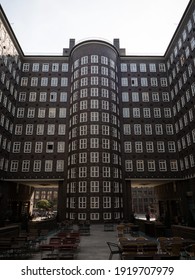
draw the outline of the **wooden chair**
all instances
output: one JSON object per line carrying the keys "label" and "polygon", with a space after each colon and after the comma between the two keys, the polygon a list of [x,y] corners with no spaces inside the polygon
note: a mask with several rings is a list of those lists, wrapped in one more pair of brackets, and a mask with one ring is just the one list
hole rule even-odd
{"label": "wooden chair", "polygon": [[149,255],[155,255],[157,253],[158,249],[158,248],[157,244],[153,242],[151,242],[143,244],[143,253]]}
{"label": "wooden chair", "polygon": [[159,248],[162,253],[165,252],[166,252],[167,242],[167,238],[165,237],[158,237],[157,242],[158,240],[159,244],[160,248]]}
{"label": "wooden chair", "polygon": [[125,245],[123,247],[122,259],[126,260],[131,259],[135,259],[133,258],[137,255],[138,251],[138,247],[137,243],[133,243]]}
{"label": "wooden chair", "polygon": [[171,256],[177,256],[181,257],[180,256],[182,245],[181,243],[171,243],[169,248],[167,249],[167,253]]}
{"label": "wooden chair", "polygon": [[115,254],[119,255],[120,259],[122,259],[122,253],[121,249],[118,244],[111,242],[106,242],[110,250],[109,260],[111,260],[113,255],[117,255]]}
{"label": "wooden chair", "polygon": [[41,252],[41,259],[46,257],[45,256],[45,254],[43,253],[48,252],[50,256],[54,253],[54,246],[48,244],[44,245],[46,244],[42,245],[40,245],[39,248]]}
{"label": "wooden chair", "polygon": [[125,225],[121,224],[117,225],[118,238],[119,237],[123,237],[124,233]]}
{"label": "wooden chair", "polygon": [[195,244],[192,244],[188,246],[185,248],[184,254],[184,258],[189,259],[193,259],[195,256]]}

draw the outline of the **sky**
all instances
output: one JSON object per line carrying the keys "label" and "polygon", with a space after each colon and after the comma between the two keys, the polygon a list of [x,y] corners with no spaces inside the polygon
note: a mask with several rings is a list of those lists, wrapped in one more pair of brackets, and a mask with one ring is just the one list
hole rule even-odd
{"label": "sky", "polygon": [[69,47],[69,39],[74,38],[78,42],[92,38],[104,40],[113,43],[113,38],[120,38],[120,48],[126,48],[126,55],[162,55],[164,54],[175,31],[190,0],[0,0],[0,2],[16,36],[24,53],[27,55],[49,54],[58,55],[62,55],[62,49]]}

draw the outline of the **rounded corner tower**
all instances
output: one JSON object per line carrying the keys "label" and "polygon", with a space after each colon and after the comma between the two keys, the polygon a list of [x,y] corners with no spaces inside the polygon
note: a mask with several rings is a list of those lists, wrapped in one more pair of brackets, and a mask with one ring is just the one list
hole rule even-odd
{"label": "rounded corner tower", "polygon": [[101,40],[88,40],[75,45],[70,52],[70,98],[67,152],[68,159],[67,172],[68,175],[63,187],[66,204],[64,208],[65,219],[71,219],[75,221],[79,221],[102,222],[107,220],[114,221],[120,220],[124,218],[123,201],[123,196],[121,148],[121,134],[120,129],[121,125],[119,99],[118,59],[119,55],[117,49],[109,43]]}

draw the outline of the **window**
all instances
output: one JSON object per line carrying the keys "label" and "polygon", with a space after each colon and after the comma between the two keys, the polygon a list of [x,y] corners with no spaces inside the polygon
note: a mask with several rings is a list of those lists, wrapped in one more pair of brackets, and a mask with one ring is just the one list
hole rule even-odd
{"label": "window", "polygon": [[175,142],[171,141],[168,141],[168,148],[169,152],[176,152]]}
{"label": "window", "polygon": [[87,147],[87,139],[80,139],[79,146],[80,149],[86,149]]}
{"label": "window", "polygon": [[88,62],[88,56],[83,56],[85,57],[81,57],[81,65],[89,63]]}
{"label": "window", "polygon": [[46,145],[46,153],[53,153],[54,151],[54,142],[47,142]]}
{"label": "window", "polygon": [[23,118],[24,116],[24,108],[18,108],[17,113],[17,117],[19,118]]}
{"label": "window", "polygon": [[68,63],[62,63],[62,72],[68,72]]}
{"label": "window", "polygon": [[28,82],[28,78],[26,77],[22,77],[21,80],[21,86],[27,86]]}
{"label": "window", "polygon": [[79,193],[85,193],[87,190],[87,182],[85,181],[80,181],[79,184]]}
{"label": "window", "polygon": [[36,134],[39,135],[43,135],[44,133],[44,124],[39,124],[38,123],[37,128]]}
{"label": "window", "polygon": [[140,108],[133,108],[133,117],[136,118],[140,118]]}
{"label": "window", "polygon": [[13,172],[17,172],[18,170],[18,161],[16,160],[12,160],[11,162],[10,171]]}
{"label": "window", "polygon": [[87,161],[87,153],[79,153],[79,163],[86,163]]}
{"label": "window", "polygon": [[45,160],[45,172],[52,172],[53,166],[53,160]]}
{"label": "window", "polygon": [[59,69],[59,64],[57,63],[52,63],[52,72],[57,72]]}
{"label": "window", "polygon": [[91,181],[90,184],[90,192],[99,192],[99,181]]}
{"label": "window", "polygon": [[30,142],[24,142],[24,153],[31,153],[31,151],[32,143]]}
{"label": "window", "polygon": [[142,160],[136,160],[136,168],[138,172],[140,172],[144,171],[144,161]]}
{"label": "window", "polygon": [[148,160],[147,164],[148,162],[148,171],[152,172],[156,171],[155,165],[155,161],[153,160]]}
{"label": "window", "polygon": [[147,153],[153,153],[154,151],[154,147],[153,142],[149,141],[147,141],[146,144],[146,149]]}
{"label": "window", "polygon": [[87,177],[87,167],[79,167],[79,178]]}
{"label": "window", "polygon": [[[80,110],[84,110],[87,109],[87,100],[85,101],[80,101]],[[92,101],[92,100],[91,99],[91,101]]]}
{"label": "window", "polygon": [[[98,66],[91,66],[91,74],[98,74],[99,71]],[[101,74],[106,75],[106,68],[107,70],[109,69],[105,67],[101,67]]]}
{"label": "window", "polygon": [[91,63],[98,63],[98,55],[91,55]]}
{"label": "window", "polygon": [[149,93],[147,92],[142,92],[142,101],[145,102],[149,102]]}
{"label": "window", "polygon": [[129,118],[130,116],[130,109],[128,108],[123,108],[123,118]]}
{"label": "window", "polygon": [[38,72],[39,70],[39,63],[33,63],[32,70],[34,72]]}
{"label": "window", "polygon": [[173,135],[173,125],[171,124],[166,124],[166,131],[167,135]]}
{"label": "window", "polygon": [[105,110],[109,110],[109,102],[104,100],[102,100],[102,109]]}
{"label": "window", "polygon": [[57,93],[55,92],[51,92],[50,95],[50,102],[56,102],[57,100]]}
{"label": "window", "polygon": [[91,135],[98,134],[99,134],[99,125],[90,125],[90,131]]}
{"label": "window", "polygon": [[21,135],[22,134],[23,126],[24,125],[16,124],[15,129],[15,135]]}
{"label": "window", "polygon": [[152,101],[157,102],[159,102],[159,93],[155,92],[153,92],[152,95]]}
{"label": "window", "polygon": [[140,64],[140,72],[146,72],[146,64]]}
{"label": "window", "polygon": [[90,169],[90,176],[93,177],[99,177],[99,166],[91,166]]}
{"label": "window", "polygon": [[162,88],[163,87],[167,87],[168,83],[167,82],[167,78],[161,78],[160,80]]}
{"label": "window", "polygon": [[154,114],[154,118],[161,118],[161,112],[160,108],[154,108],[153,110]]}
{"label": "window", "polygon": [[91,138],[90,141],[90,148],[99,148],[99,139],[97,138]]}
{"label": "window", "polygon": [[56,116],[56,108],[49,108],[49,112],[48,117],[51,118],[55,118]]}
{"label": "window", "polygon": [[178,171],[178,165],[177,160],[170,160],[170,167],[171,171]]}
{"label": "window", "polygon": [[127,92],[122,92],[122,102],[128,102],[129,100],[129,93]]}
{"label": "window", "polygon": [[48,78],[46,77],[42,77],[41,80],[41,86],[47,86],[48,84]]}
{"label": "window", "polygon": [[43,143],[44,142],[35,142],[35,153],[42,153]]}
{"label": "window", "polygon": [[28,160],[23,160],[22,163],[22,172],[29,172],[30,166],[30,161]]}
{"label": "window", "polygon": [[19,153],[20,152],[20,148],[21,144],[20,142],[14,142],[13,145],[13,153]]}
{"label": "window", "polygon": [[38,78],[36,77],[32,77],[31,80],[31,86],[37,86],[38,84]]}
{"label": "window", "polygon": [[142,142],[135,142],[135,152],[138,153],[142,153],[143,151]]}
{"label": "window", "polygon": [[60,95],[60,102],[66,102],[67,100],[67,92],[61,92]]}
{"label": "window", "polygon": [[134,63],[130,63],[130,71],[133,72],[137,72],[137,65]]}
{"label": "window", "polygon": [[91,77],[91,85],[98,85],[98,77],[94,76],[96,77],[92,76],[94,77]]}
{"label": "window", "polygon": [[132,151],[132,147],[131,142],[124,142],[124,151],[127,153],[131,153]]}
{"label": "window", "polygon": [[86,206],[87,198],[85,197],[79,197],[78,200],[78,208],[86,208]]}
{"label": "window", "polygon": [[135,102],[139,102],[139,93],[137,92],[132,92],[132,101]]}
{"label": "window", "polygon": [[147,78],[141,78],[141,86],[143,86],[147,87],[148,86],[148,82]]}
{"label": "window", "polygon": [[167,171],[167,169],[166,160],[159,160],[159,170],[163,172],[163,171]]}
{"label": "window", "polygon": [[91,88],[90,92],[90,96],[94,96],[92,97],[98,96],[98,88]]}
{"label": "window", "polygon": [[163,141],[157,141],[157,149],[158,153],[164,153],[165,151],[165,146]]}
{"label": "window", "polygon": [[169,108],[164,108],[164,114],[165,118],[171,118],[172,114],[171,116],[171,109]]}
{"label": "window", "polygon": [[131,78],[131,85],[134,86],[138,86],[138,82],[137,78]]}
{"label": "window", "polygon": [[162,135],[163,133],[163,131],[162,124],[155,124],[155,129],[156,135]]}
{"label": "window", "polygon": [[54,87],[58,86],[58,78],[54,77],[52,77],[51,80],[51,86],[56,86]]}
{"label": "window", "polygon": [[121,72],[127,72],[127,64],[125,63],[121,63]]}
{"label": "window", "polygon": [[91,197],[90,200],[90,208],[94,209],[95,208],[99,208],[99,197]]}
{"label": "window", "polygon": [[30,118],[34,118],[35,114],[35,108],[28,108],[28,110],[27,117]]}
{"label": "window", "polygon": [[66,127],[66,125],[64,124],[59,124],[58,127],[58,135],[65,135]]}
{"label": "window", "polygon": [[131,128],[130,124],[124,124],[123,126],[124,134],[126,135],[130,135],[131,133]]}
{"label": "window", "polygon": [[40,172],[41,170],[41,160],[34,160],[33,168],[33,172]]}
{"label": "window", "polygon": [[110,171],[110,167],[104,166],[102,168],[102,176],[106,178],[109,178],[111,175]]}
{"label": "window", "polygon": [[150,108],[143,108],[143,114],[144,118],[150,118],[151,117]]}
{"label": "window", "polygon": [[30,67],[28,66],[30,66],[29,63],[25,63],[24,62],[22,71],[24,72],[28,72]]}
{"label": "window", "polygon": [[59,118],[66,118],[66,108],[60,108],[59,111]]}
{"label": "window", "polygon": [[47,63],[43,63],[42,68],[42,72],[48,72],[49,70],[49,64]]}
{"label": "window", "polygon": [[[20,92],[19,97],[19,101],[21,102],[25,102],[26,100],[26,93],[24,92]],[[1,100],[0,99],[0,101],[1,101]]]}
{"label": "window", "polygon": [[110,153],[104,153],[106,152],[102,153],[102,162],[105,163],[110,163]]}
{"label": "window", "polygon": [[57,145],[57,152],[60,153],[64,153],[65,149],[65,143],[63,142],[58,142]]}
{"label": "window", "polygon": [[55,133],[55,125],[53,124],[48,124],[47,133],[49,135],[54,135]]}
{"label": "window", "polygon": [[134,127],[134,134],[137,135],[141,135],[141,125],[139,124],[135,124]]}
{"label": "window", "polygon": [[103,208],[111,208],[111,197],[103,197]]}
{"label": "window", "polygon": [[121,78],[121,85],[124,86],[128,86],[128,78]]}
{"label": "window", "polygon": [[47,97],[47,93],[45,92],[40,92],[40,94],[39,101],[42,102],[46,102]]}
{"label": "window", "polygon": [[62,78],[61,79],[61,86],[65,86],[64,87],[68,86],[68,78],[64,77]]}
{"label": "window", "polygon": [[32,135],[33,133],[33,124],[27,124],[26,127],[26,135]]}
{"label": "window", "polygon": [[101,63],[107,65],[108,65],[108,58],[104,56],[101,56]]}

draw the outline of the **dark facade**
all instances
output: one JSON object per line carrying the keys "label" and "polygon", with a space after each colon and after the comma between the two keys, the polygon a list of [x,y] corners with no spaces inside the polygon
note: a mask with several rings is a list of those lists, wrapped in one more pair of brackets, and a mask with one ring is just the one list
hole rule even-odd
{"label": "dark facade", "polygon": [[[194,122],[195,106],[195,2],[191,0],[164,56],[155,57],[127,56],[124,49],[120,48],[119,39],[114,39],[113,44],[99,40],[90,40],[75,44],[75,40],[71,38],[69,48],[64,48],[62,56],[28,56],[24,55],[2,9],[0,27],[1,39],[0,108],[0,167],[2,206],[9,197],[4,189],[10,188],[11,182],[15,189],[22,184],[27,185],[31,188],[31,183],[54,181],[59,187],[58,219],[87,220],[96,221],[129,219],[131,212],[131,185],[138,181],[161,181],[163,186],[168,180],[171,188],[190,188],[192,199],[190,210],[193,214],[194,192],[194,184],[190,183],[195,173],[194,157],[195,137],[195,126]],[[186,200],[181,198],[180,207],[188,208]],[[169,200],[168,195],[164,200]]]}

